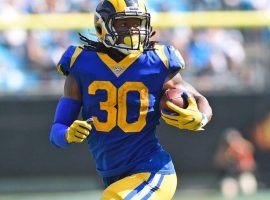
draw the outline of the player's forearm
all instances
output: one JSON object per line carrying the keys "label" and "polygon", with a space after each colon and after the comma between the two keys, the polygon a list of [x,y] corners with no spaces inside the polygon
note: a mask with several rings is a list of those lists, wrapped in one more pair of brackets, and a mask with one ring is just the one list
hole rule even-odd
{"label": "player's forearm", "polygon": [[204,113],[208,120],[208,122],[211,120],[212,116],[212,109],[208,102],[208,101],[204,96],[200,95],[196,96],[196,95],[194,96],[198,106],[199,111],[202,113]]}
{"label": "player's forearm", "polygon": [[212,109],[207,99],[195,89],[192,85],[185,81],[183,81],[182,84],[187,90],[189,93],[193,94],[194,97],[198,106],[199,111],[202,113],[204,113],[208,120],[208,123],[211,120],[212,116]]}
{"label": "player's forearm", "polygon": [[68,126],[65,125],[60,123],[54,123],[51,129],[50,136],[50,142],[55,146],[61,148],[65,148],[69,146],[70,144],[66,139],[66,133],[68,129]]}
{"label": "player's forearm", "polygon": [[66,139],[66,133],[69,127],[77,118],[80,111],[81,106],[81,102],[70,98],[61,98],[58,103],[57,108],[55,114],[54,122],[51,129],[50,136],[50,140],[52,144],[56,146],[61,148],[65,148],[69,146],[69,144]]}

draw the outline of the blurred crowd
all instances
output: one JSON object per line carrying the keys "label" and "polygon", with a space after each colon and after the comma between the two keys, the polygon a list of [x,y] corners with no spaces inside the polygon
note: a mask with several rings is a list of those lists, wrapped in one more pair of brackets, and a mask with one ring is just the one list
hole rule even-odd
{"label": "blurred crowd", "polygon": [[[186,61],[187,69],[183,72],[183,76],[199,89],[205,91],[242,91],[247,88],[257,90],[265,89],[264,81],[265,69],[266,62],[255,62],[249,58],[257,59],[256,53],[261,55],[261,47],[255,48],[254,43],[263,45],[269,40],[268,29],[248,31],[249,30],[225,29],[203,29],[177,28],[179,29],[158,30],[153,39],[166,44],[171,44],[178,48]],[[63,82],[63,78],[57,73],[55,66],[64,50],[71,44],[76,45],[82,44],[80,41],[76,31],[25,30],[18,29],[0,31],[0,94],[12,93],[22,91],[26,92],[45,93],[59,93],[60,88],[54,86]],[[0,3],[0,18],[7,18],[21,14],[32,13],[48,13],[93,12],[99,0],[38,0],[34,1],[28,0],[2,0]],[[259,10],[270,9],[270,1],[266,0],[179,0],[175,1],[153,0],[148,0],[147,2],[150,12],[171,11],[218,10]],[[82,33],[93,32],[95,30],[81,30]]]}
{"label": "blurred crowd", "polygon": [[256,193],[258,185],[257,180],[255,174],[256,169],[255,150],[255,146],[248,140],[244,136],[240,131],[234,128],[229,128],[224,131],[217,149],[214,161],[215,161],[216,166],[219,170],[221,177],[220,189],[223,195],[228,199],[232,199],[240,193],[244,195],[250,195]]}

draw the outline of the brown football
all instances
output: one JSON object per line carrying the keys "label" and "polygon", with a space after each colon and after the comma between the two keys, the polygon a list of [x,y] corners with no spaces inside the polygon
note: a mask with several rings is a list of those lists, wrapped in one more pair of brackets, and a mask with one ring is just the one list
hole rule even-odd
{"label": "brown football", "polygon": [[164,93],[160,101],[160,109],[164,109],[168,111],[173,112],[166,104],[166,101],[169,101],[180,107],[185,109],[186,108],[188,103],[186,101],[182,96],[183,92],[182,90],[178,88],[173,88],[175,89],[167,89]]}

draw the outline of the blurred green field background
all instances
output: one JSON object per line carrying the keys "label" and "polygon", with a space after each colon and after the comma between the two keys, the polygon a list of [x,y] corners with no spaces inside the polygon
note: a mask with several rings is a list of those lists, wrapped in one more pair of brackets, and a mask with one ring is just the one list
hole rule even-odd
{"label": "blurred green field background", "polygon": [[[54,177],[26,178],[0,179],[0,200],[96,200],[100,199],[102,191],[102,184],[100,180],[97,176],[90,176],[88,177]],[[219,178],[210,174],[184,175],[183,173],[181,180],[183,181],[178,180],[178,188],[173,199],[176,200],[248,200],[269,200],[270,194],[270,190],[261,186],[257,193],[248,195],[239,194],[233,198],[227,198],[223,196],[219,190]]]}
{"label": "blurred green field background", "polygon": [[[100,197],[101,192],[102,191],[98,190],[96,191],[92,191],[74,192],[52,193],[36,193],[30,194],[24,193],[4,195],[0,195],[0,200],[98,200]],[[208,191],[188,190],[184,190],[182,191],[178,190],[174,198],[172,199],[177,200],[223,200],[230,199],[232,198],[226,198],[221,195],[218,191]],[[264,191],[262,190],[255,194],[248,196],[242,196],[240,195],[232,199],[236,200],[269,200],[270,195],[270,191]]]}
{"label": "blurred green field background", "polygon": [[[77,192],[71,193],[67,192],[63,193],[49,193],[27,194],[19,194],[5,195],[1,195],[0,198],[2,200],[49,200],[47,199],[54,200],[94,200],[99,199],[100,195],[100,191],[91,191],[89,192]],[[216,191],[202,191],[192,190],[190,191],[177,191],[176,196],[175,194],[174,200],[225,200],[228,198],[223,197],[221,194]],[[239,196],[233,199],[238,200],[269,200],[270,191],[261,191],[256,194],[249,196]]]}

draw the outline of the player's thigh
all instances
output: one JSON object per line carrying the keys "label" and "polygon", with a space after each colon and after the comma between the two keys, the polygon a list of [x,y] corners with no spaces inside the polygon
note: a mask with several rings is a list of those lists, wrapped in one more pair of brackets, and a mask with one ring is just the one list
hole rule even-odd
{"label": "player's thigh", "polygon": [[165,200],[170,200],[174,195],[177,183],[176,174],[166,175],[146,173],[139,173],[131,176],[126,177],[114,183],[104,190],[101,200],[139,200],[144,199]]}
{"label": "player's thigh", "polygon": [[165,176],[162,182],[157,190],[153,192],[153,194],[148,198],[151,200],[168,200],[172,199],[175,193],[177,185],[177,179],[176,174],[171,174],[169,175],[165,175]]}
{"label": "player's thigh", "polygon": [[112,184],[108,187],[106,188],[102,194],[102,200],[120,200],[124,199],[127,195],[144,182],[148,180],[151,175],[151,173],[140,173],[129,176],[128,176]]}

